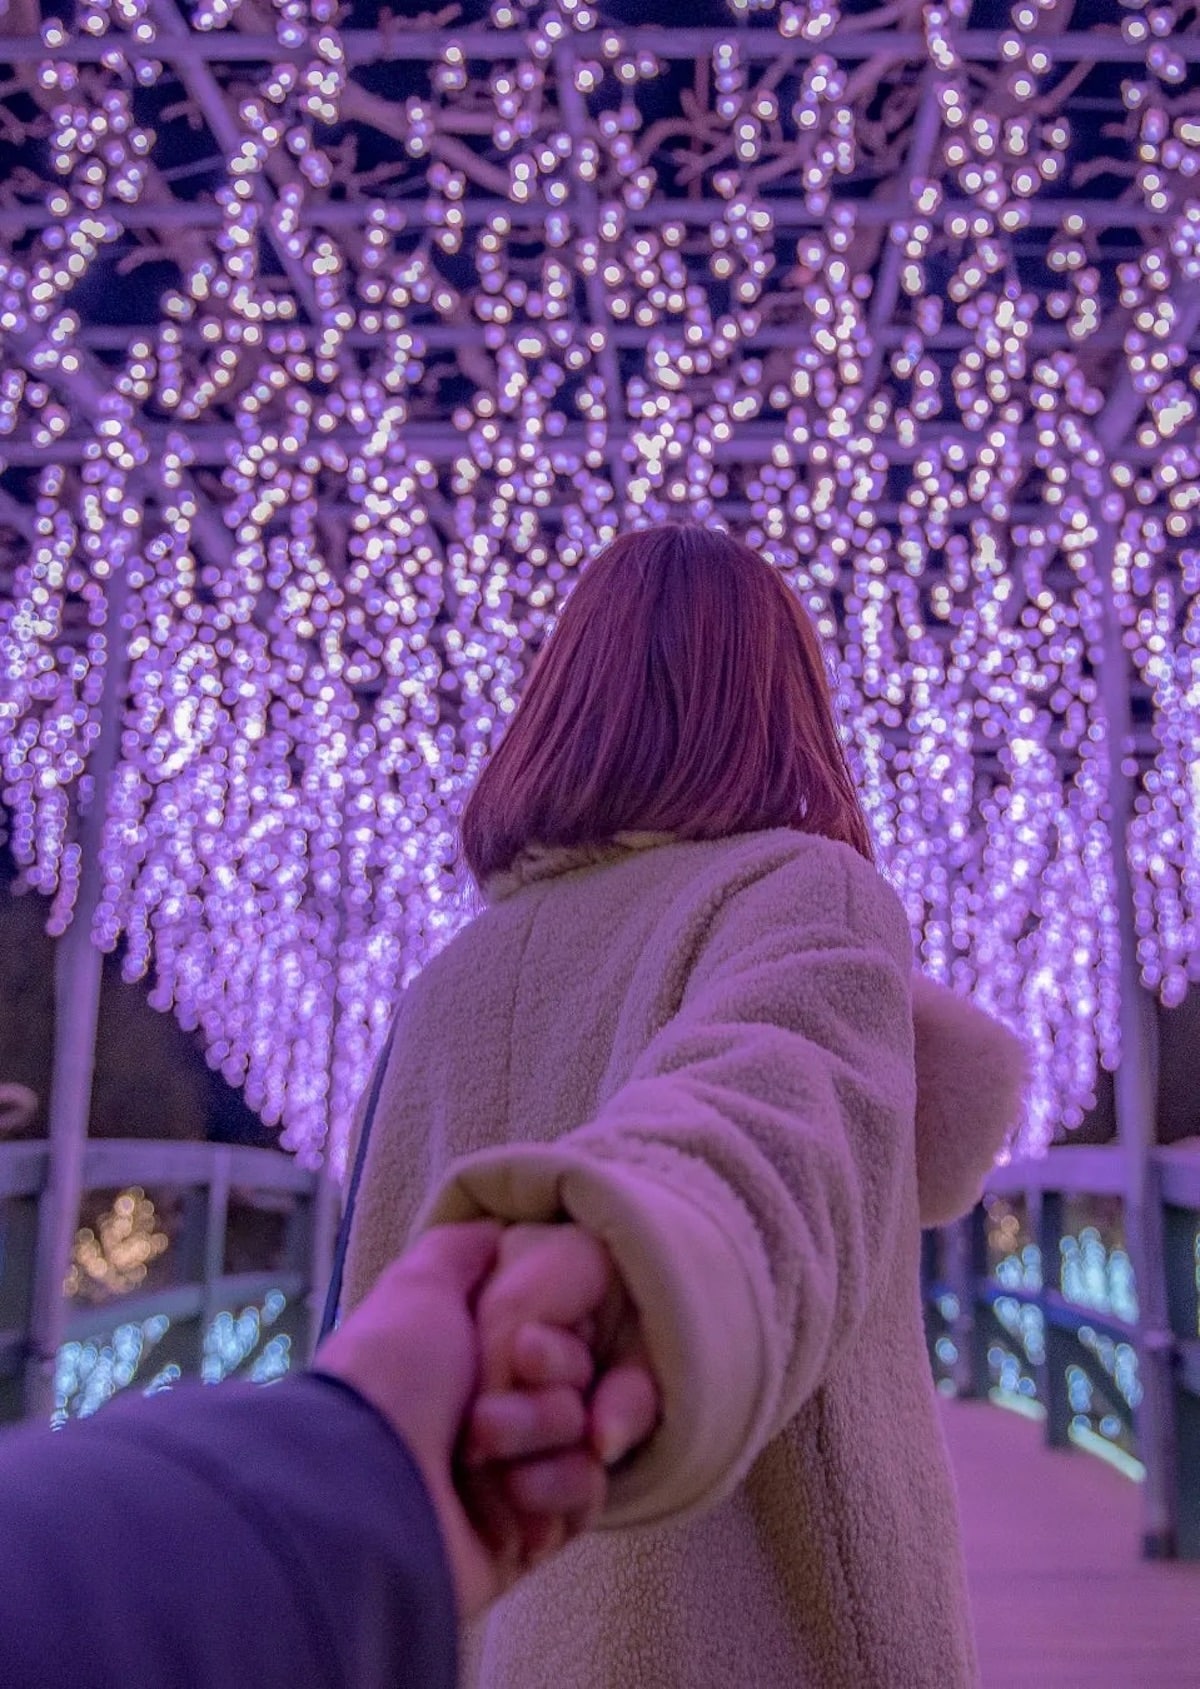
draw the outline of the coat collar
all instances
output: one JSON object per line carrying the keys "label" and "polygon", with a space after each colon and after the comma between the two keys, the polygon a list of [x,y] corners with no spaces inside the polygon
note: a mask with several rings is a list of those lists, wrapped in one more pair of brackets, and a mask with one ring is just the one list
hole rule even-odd
{"label": "coat collar", "polygon": [[485,901],[492,904],[512,895],[526,885],[586,867],[614,863],[640,851],[675,842],[675,835],[669,832],[623,831],[615,834],[610,840],[574,846],[551,846],[532,844],[518,855],[508,869],[489,876],[480,887]]}

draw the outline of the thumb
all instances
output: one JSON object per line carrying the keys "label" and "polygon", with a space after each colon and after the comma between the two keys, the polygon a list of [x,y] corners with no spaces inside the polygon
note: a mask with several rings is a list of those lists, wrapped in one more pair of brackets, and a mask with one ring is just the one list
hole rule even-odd
{"label": "thumb", "polygon": [[423,1280],[433,1282],[438,1288],[467,1299],[494,1265],[503,1228],[497,1222],[482,1220],[435,1227],[424,1233],[387,1271],[384,1276],[405,1283]]}

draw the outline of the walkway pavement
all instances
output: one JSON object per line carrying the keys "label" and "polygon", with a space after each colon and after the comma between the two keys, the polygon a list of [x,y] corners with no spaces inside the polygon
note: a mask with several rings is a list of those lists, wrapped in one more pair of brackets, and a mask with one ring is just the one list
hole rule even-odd
{"label": "walkway pavement", "polygon": [[1102,1462],[1080,1452],[1047,1450],[1040,1424],[986,1403],[947,1402],[943,1418],[960,1489],[966,1556],[975,1609],[984,1689],[1200,1689],[1200,1563],[1149,1563],[1140,1558],[1140,1487]]}

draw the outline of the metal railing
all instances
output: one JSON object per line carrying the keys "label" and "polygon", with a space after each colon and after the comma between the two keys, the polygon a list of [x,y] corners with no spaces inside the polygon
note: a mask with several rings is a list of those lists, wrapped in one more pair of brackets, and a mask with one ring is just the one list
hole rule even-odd
{"label": "metal railing", "polygon": [[[161,1282],[85,1302],[72,1300],[64,1328],[66,1344],[96,1342],[119,1328],[157,1318],[170,1326],[155,1349],[155,1365],[181,1376],[201,1376],[206,1334],[220,1315],[272,1297],[283,1306],[273,1327],[300,1361],[308,1357],[315,1334],[336,1224],[336,1194],[328,1181],[275,1151],[216,1143],[117,1139],[89,1141],[83,1157],[84,1194],[139,1188],[172,1192],[175,1222]],[[31,1325],[39,1205],[45,1189],[49,1155],[46,1141],[0,1144],[0,1422],[24,1417],[31,1407],[30,1373],[36,1347]],[[281,1238],[272,1267],[250,1272],[226,1271],[231,1200],[253,1206],[255,1197],[282,1199]]]}
{"label": "metal railing", "polygon": [[[931,1358],[944,1386],[965,1397],[1005,1397],[1042,1417],[1048,1443],[1106,1452],[1133,1471],[1151,1439],[1171,1481],[1179,1556],[1200,1559],[1200,1149],[1159,1148],[1151,1156],[1163,1218],[1167,1330],[1148,1329],[1139,1311],[1136,1285],[1121,1299],[1082,1295],[1064,1280],[1078,1243],[1067,1222],[1072,1204],[1103,1199],[1120,1204],[1128,1191],[1125,1149],[1114,1145],[1055,1148],[1039,1160],[1013,1162],[990,1176],[986,1199],[962,1222],[924,1237],[925,1298]],[[219,1315],[274,1294],[286,1303],[275,1330],[288,1336],[300,1361],[311,1353],[336,1227],[337,1195],[327,1180],[273,1151],[218,1144],[145,1140],[94,1140],[86,1146],[82,1182],[86,1194],[138,1187],[179,1193],[169,1282],[71,1307],[65,1326],[66,1343],[84,1343],[153,1316],[169,1322],[169,1334],[155,1350],[155,1363],[188,1377],[201,1375],[205,1334]],[[27,1411],[34,1255],[49,1156],[45,1141],[0,1144],[0,1421],[22,1418]],[[231,1195],[288,1197],[281,1247],[270,1270],[232,1273],[225,1270]],[[1148,1421],[1140,1403],[1136,1375],[1145,1354],[1166,1351],[1171,1366],[1171,1422]],[[993,1217],[998,1202],[1019,1210],[1024,1249],[996,1250]],[[1098,1397],[1116,1434],[1096,1435],[1080,1393]],[[1112,1356],[1136,1357],[1137,1367],[1113,1368]],[[1002,1377],[1005,1364],[1019,1374],[1017,1390]]]}
{"label": "metal railing", "polygon": [[[924,1287],[931,1360],[944,1388],[963,1396],[1002,1399],[1043,1419],[1046,1440],[1053,1447],[1081,1446],[1138,1476],[1143,1461],[1152,1457],[1167,1475],[1174,1519],[1173,1551],[1183,1558],[1200,1559],[1200,1148],[1157,1148],[1149,1156],[1162,1217],[1166,1329],[1156,1329],[1143,1318],[1144,1297],[1119,1249],[1110,1260],[1122,1268],[1111,1295],[1096,1272],[1089,1287],[1078,1270],[1081,1241],[1069,1224],[1073,1212],[1103,1202],[1120,1217],[1129,1188],[1126,1152],[1120,1145],[1057,1147],[1040,1159],[1014,1162],[992,1173],[984,1201],[961,1223],[925,1235]],[[1168,1362],[1170,1383],[1168,1415],[1150,1415],[1138,1384],[1148,1357]],[[1107,1255],[1095,1226],[1086,1226],[1093,1251],[1103,1261]],[[1164,1551],[1148,1534],[1142,1548],[1149,1554]]]}

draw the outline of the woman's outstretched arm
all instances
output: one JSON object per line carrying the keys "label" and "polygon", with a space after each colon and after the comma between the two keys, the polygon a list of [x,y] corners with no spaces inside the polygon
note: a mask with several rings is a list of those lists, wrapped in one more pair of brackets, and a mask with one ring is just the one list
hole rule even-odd
{"label": "woman's outstretched arm", "polygon": [[425,1214],[426,1222],[488,1214],[510,1221],[572,1219],[606,1244],[640,1318],[641,1336],[662,1396],[662,1422],[650,1444],[612,1482],[606,1524],[646,1522],[708,1506],[735,1487],[765,1444],[819,1385],[854,1334],[891,1259],[898,1224],[916,1226],[911,940],[899,901],[867,863],[845,846],[808,837],[790,859],[731,897],[717,914],[676,1014],[649,1044],[627,1082],[588,1124],[550,1146],[521,1145],[483,1152],[458,1162]]}

